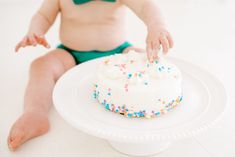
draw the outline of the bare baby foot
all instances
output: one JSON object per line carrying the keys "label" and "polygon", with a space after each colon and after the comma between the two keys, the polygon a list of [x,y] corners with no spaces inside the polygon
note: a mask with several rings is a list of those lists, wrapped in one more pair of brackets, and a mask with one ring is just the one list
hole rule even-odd
{"label": "bare baby foot", "polygon": [[30,112],[32,113],[24,113],[14,124],[11,129],[8,139],[8,145],[10,150],[15,151],[17,148],[30,139],[41,135],[45,133],[49,130],[49,122],[48,118],[46,114],[38,113]]}

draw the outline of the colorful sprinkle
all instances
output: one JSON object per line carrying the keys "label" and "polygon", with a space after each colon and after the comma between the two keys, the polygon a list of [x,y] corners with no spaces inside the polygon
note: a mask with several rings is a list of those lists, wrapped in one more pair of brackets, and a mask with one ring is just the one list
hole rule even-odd
{"label": "colorful sprinkle", "polygon": [[[149,111],[147,112],[146,110],[134,111],[134,109],[132,108],[130,109],[126,108],[126,105],[121,105],[121,106],[109,103],[108,103],[105,98],[101,103],[105,108],[105,109],[115,113],[118,113],[127,117],[132,118],[149,118],[158,117],[167,113],[168,112],[172,111],[175,107],[179,105],[183,98],[183,96],[180,96],[176,98],[178,99],[172,100],[167,103],[164,101],[161,102],[161,99],[157,99],[164,105],[164,108],[159,111],[153,111],[155,110]],[[96,99],[98,99],[99,91],[96,90],[98,89],[95,89],[93,95]],[[125,84],[126,88],[128,87],[128,84]],[[111,91],[111,89],[107,89],[110,91]],[[98,87],[97,84],[96,87]]]}
{"label": "colorful sprinkle", "polygon": [[125,91],[128,92],[128,84],[126,83],[124,87]]}

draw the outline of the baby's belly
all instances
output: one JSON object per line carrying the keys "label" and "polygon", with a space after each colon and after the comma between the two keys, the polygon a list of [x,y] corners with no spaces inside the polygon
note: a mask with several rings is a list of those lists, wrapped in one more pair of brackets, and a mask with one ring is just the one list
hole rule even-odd
{"label": "baby's belly", "polygon": [[72,24],[62,24],[60,30],[60,39],[63,44],[68,47],[75,50],[85,51],[94,50],[102,50],[100,51],[110,50],[115,48],[120,45],[126,41],[126,32],[125,28],[121,25],[115,24],[86,24],[82,25],[82,24],[76,26]]}

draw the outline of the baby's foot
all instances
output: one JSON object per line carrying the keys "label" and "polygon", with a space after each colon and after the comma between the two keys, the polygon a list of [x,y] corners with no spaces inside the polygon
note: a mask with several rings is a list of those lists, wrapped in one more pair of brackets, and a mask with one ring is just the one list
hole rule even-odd
{"label": "baby's foot", "polygon": [[49,122],[48,118],[46,114],[31,112],[33,113],[24,113],[15,123],[12,127],[8,138],[8,143],[9,149],[13,151],[15,150],[21,145],[28,140],[34,137],[36,137],[45,133],[49,130]]}

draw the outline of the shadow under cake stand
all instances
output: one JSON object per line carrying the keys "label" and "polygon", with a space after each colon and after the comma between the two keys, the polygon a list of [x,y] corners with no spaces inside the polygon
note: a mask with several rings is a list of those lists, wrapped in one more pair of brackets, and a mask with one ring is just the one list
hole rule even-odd
{"label": "shadow under cake stand", "polygon": [[206,129],[215,123],[222,114],[226,105],[226,93],[223,86],[214,76],[202,69],[188,62],[174,58],[167,58],[182,70],[183,82],[183,101],[179,106],[169,113],[158,118],[148,119],[131,119],[105,110],[92,96],[95,71],[99,63],[106,58],[99,58],[81,64],[70,70],[57,81],[53,94],[53,99],[54,105],[59,114],[69,123],[76,128],[88,134],[107,140],[114,149],[122,153],[135,156],[146,156],[156,154],[168,148],[176,140],[194,135]]}

